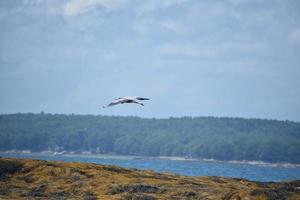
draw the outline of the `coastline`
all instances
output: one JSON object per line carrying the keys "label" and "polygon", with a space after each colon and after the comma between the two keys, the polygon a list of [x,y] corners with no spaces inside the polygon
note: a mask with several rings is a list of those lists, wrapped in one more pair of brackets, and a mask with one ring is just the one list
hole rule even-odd
{"label": "coastline", "polygon": [[288,199],[295,200],[300,198],[300,180],[273,182],[266,182],[252,181],[241,178],[229,178],[217,176],[200,176],[198,177],[178,175],[169,173],[159,173],[149,170],[130,169],[111,165],[106,165],[90,163],[51,161],[27,159],[7,158],[0,158],[0,171],[2,175],[0,183],[0,199],[87,199],[91,200],[104,199],[138,199],[142,200],[191,199],[219,199],[228,200],[237,199],[241,200],[260,199]]}
{"label": "coastline", "polygon": [[220,160],[204,158],[191,158],[176,156],[156,156],[158,157],[150,156],[129,155],[107,154],[97,153],[93,153],[89,151],[76,152],[72,151],[68,152],[69,151],[52,151],[32,152],[29,150],[22,150],[24,151],[16,150],[9,150],[5,151],[0,151],[0,154],[8,155],[11,154],[30,155],[53,156],[57,156],[62,155],[68,157],[76,157],[81,156],[93,158],[112,159],[135,160],[149,160],[158,159],[174,161],[186,161],[197,162],[220,163],[224,163],[242,165],[251,165],[263,167],[269,167],[292,168],[300,168],[300,164],[292,163],[281,162],[275,163],[260,161],[252,160],[254,161],[246,160]]}

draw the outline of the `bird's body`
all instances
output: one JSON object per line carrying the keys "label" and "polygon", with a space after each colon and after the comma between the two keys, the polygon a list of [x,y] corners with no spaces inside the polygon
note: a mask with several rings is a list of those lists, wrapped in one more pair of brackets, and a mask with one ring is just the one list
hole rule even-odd
{"label": "bird's body", "polygon": [[141,101],[146,100],[150,100],[151,99],[142,97],[134,96],[127,96],[125,97],[120,97],[116,99],[110,103],[106,106],[103,106],[103,108],[104,108],[120,104],[129,103],[133,103],[138,104],[142,106],[144,106],[144,104],[137,101],[139,100]]}
{"label": "bird's body", "polygon": [[123,97],[120,97],[114,100],[124,99],[131,100],[151,100],[148,98],[141,97],[135,96],[127,96]]}

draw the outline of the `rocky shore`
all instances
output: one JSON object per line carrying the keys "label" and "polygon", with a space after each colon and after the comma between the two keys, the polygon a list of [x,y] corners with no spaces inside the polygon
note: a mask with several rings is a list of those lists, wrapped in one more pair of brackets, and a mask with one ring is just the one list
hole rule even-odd
{"label": "rocky shore", "polygon": [[233,179],[221,177],[190,177],[144,170],[128,169],[115,166],[102,165],[89,163],[71,163],[24,159],[0,158],[0,199],[83,199],[87,200],[106,199],[144,200],[165,199],[214,199],[227,200],[234,199],[239,200],[248,199],[273,200],[288,199],[295,200],[300,199],[300,180],[284,182],[270,182],[266,183],[249,181],[244,179]]}

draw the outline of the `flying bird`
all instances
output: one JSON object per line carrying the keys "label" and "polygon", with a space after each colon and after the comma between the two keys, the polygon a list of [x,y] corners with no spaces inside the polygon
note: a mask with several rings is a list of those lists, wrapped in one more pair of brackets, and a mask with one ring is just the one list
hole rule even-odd
{"label": "flying bird", "polygon": [[120,97],[116,99],[110,103],[106,106],[103,106],[103,108],[104,108],[120,104],[129,103],[133,103],[138,104],[142,106],[144,106],[144,104],[139,102],[139,101],[150,100],[149,98],[134,96],[128,96],[124,97]]}

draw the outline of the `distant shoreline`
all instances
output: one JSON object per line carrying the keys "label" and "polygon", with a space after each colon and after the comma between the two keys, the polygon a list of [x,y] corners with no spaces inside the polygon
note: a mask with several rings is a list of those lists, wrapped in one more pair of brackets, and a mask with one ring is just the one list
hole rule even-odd
{"label": "distant shoreline", "polygon": [[270,167],[293,168],[300,168],[300,164],[292,163],[287,163],[281,162],[277,163],[273,163],[261,161],[236,160],[221,160],[202,158],[191,158],[176,156],[159,156],[155,157],[135,155],[125,155],[111,154],[93,153],[89,151],[76,152],[70,151],[51,151],[33,152],[29,150],[9,150],[5,151],[0,151],[0,154],[8,155],[12,154],[29,155],[35,155],[54,156],[78,157],[77,156],[91,157],[109,159],[119,159],[138,160],[136,159],[143,160],[160,159],[164,160],[179,161],[186,161],[201,162],[224,163],[233,164],[248,165],[252,165],[264,167]]}

